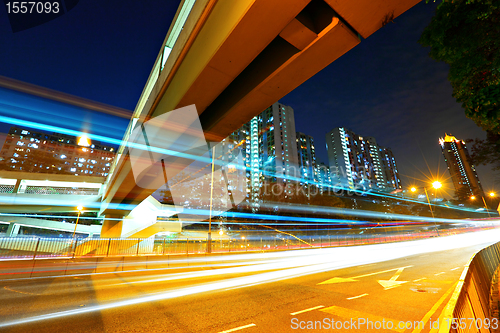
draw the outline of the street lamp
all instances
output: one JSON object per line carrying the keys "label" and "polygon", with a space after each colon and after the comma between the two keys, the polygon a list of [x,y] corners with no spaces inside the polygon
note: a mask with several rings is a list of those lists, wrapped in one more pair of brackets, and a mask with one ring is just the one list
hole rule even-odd
{"label": "street lamp", "polygon": [[213,190],[214,165],[215,153],[215,146],[213,146],[212,151],[212,159],[211,163],[212,167],[211,175],[211,179],[210,200],[210,204],[209,225],[209,229],[208,233],[207,244],[206,253],[211,253],[212,251],[211,227],[212,218]]}
{"label": "street lamp", "polygon": [[[442,183],[441,182],[436,180],[432,184],[432,186],[435,190],[435,199],[437,196],[437,189],[441,188],[442,187]],[[427,189],[425,186],[424,189],[429,206],[431,213],[433,219],[434,217],[434,213],[433,213],[429,198],[428,194]]]}
{"label": "street lamp", "polygon": [[77,143],[79,146],[88,147],[91,145],[90,138],[85,134],[78,138],[78,142]]}
{"label": "street lamp", "polygon": [[75,226],[74,232],[72,238],[76,237],[75,236],[76,231],[80,215],[83,209],[83,206],[79,205],[78,207],[77,205],[78,214]]}
{"label": "street lamp", "polygon": [[[442,183],[441,182],[436,180],[432,184],[433,189],[434,187],[435,193],[434,191],[435,197],[435,201],[437,197],[437,190],[442,187]],[[424,189],[429,206],[431,214],[433,219],[435,218],[434,213],[431,206],[428,194],[427,189],[425,186]],[[439,238],[439,230],[438,230],[436,221],[434,221],[436,232]]]}
{"label": "street lamp", "polygon": [[411,187],[410,190],[412,192],[416,192],[417,190],[417,188],[415,187]]}
{"label": "street lamp", "polygon": [[470,198],[471,200],[475,200],[476,198],[473,194]]}
{"label": "street lamp", "polygon": [[[485,200],[484,196],[481,196],[482,200],[484,204],[484,206],[487,212],[489,217],[491,217],[488,207]],[[495,193],[491,192],[488,194],[492,197],[495,195],[493,194]]]}
{"label": "street lamp", "polygon": [[490,197],[494,197],[497,195],[493,192],[490,192],[489,195]]}

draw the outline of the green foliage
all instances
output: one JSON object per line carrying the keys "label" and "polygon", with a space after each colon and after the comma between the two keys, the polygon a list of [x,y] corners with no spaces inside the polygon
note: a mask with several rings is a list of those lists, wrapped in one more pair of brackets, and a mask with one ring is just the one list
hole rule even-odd
{"label": "green foliage", "polygon": [[500,134],[494,133],[490,131],[487,134],[486,140],[474,139],[476,140],[468,140],[468,142],[473,142],[471,149],[471,160],[473,164],[479,165],[483,164],[484,165],[491,164],[495,167],[492,169],[500,171]]}
{"label": "green foliage", "polygon": [[496,0],[444,0],[438,7],[436,13],[428,27],[424,31],[419,41],[424,46],[431,47],[430,56],[437,61],[443,61],[450,65],[450,69],[448,78],[453,88],[453,95],[462,105],[465,110],[466,116],[472,119],[483,129],[500,133],[500,2]]}

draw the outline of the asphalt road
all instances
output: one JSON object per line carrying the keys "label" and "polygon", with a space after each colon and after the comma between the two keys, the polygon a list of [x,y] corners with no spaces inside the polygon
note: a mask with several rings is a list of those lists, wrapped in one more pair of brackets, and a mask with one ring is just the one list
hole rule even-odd
{"label": "asphalt road", "polygon": [[[498,231],[487,231],[473,235],[461,235],[410,242],[340,248],[245,254],[199,259],[174,265],[168,269],[9,280],[0,281],[0,332],[261,332],[329,331],[337,325],[336,331],[418,332],[412,322],[423,322],[425,333],[439,316],[454,289],[455,284],[472,255],[480,249],[500,238]],[[406,330],[399,329],[400,321],[411,321],[413,325]]]}

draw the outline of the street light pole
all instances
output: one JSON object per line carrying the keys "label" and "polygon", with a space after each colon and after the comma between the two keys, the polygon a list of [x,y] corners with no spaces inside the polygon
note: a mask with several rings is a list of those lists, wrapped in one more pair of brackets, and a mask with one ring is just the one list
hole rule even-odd
{"label": "street light pole", "polygon": [[489,214],[489,210],[485,201],[484,196],[482,196],[482,198],[484,205],[489,217],[491,217],[490,212]]}
{"label": "street light pole", "polygon": [[211,253],[211,225],[212,211],[213,191],[213,183],[214,169],[215,149],[215,145],[212,149],[212,166],[211,183],[210,200],[210,204],[209,223],[209,227],[207,243],[207,247],[206,251],[207,253]]}
{"label": "street light pole", "polygon": [[72,237],[73,239],[75,236],[75,235],[79,219],[81,213],[83,209],[83,207],[82,206],[78,206],[77,209],[78,210],[78,214],[74,230]]}
{"label": "street light pole", "polygon": [[430,202],[428,194],[426,187],[424,187],[424,189],[426,196],[429,206],[432,217],[434,220],[434,216]]}

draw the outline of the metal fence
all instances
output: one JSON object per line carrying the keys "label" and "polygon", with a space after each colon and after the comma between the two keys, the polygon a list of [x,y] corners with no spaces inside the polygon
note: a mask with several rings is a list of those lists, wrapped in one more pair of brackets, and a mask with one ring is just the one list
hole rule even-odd
{"label": "metal fence", "polygon": [[500,243],[496,243],[478,252],[470,263],[466,275],[461,279],[462,285],[452,313],[444,324],[449,324],[449,332],[496,332],[500,331],[500,320],[497,313],[498,307],[498,289],[492,284],[493,278],[498,269],[500,262]]}
{"label": "metal fence", "polygon": [[[87,238],[83,239],[22,237],[0,238],[0,258],[6,259],[25,258],[57,258],[127,256],[156,255],[198,254],[207,252],[207,239],[193,238],[160,239],[150,238]],[[268,251],[360,245],[405,241],[455,234],[473,231],[480,228],[455,228],[438,231],[434,229],[411,232],[400,230],[382,233],[371,230],[364,234],[352,234],[341,232],[325,235],[302,235],[292,236],[288,234],[272,234],[250,235],[246,237],[229,237],[211,240],[211,253],[219,253],[259,251]]]}

